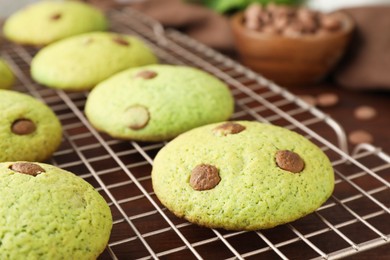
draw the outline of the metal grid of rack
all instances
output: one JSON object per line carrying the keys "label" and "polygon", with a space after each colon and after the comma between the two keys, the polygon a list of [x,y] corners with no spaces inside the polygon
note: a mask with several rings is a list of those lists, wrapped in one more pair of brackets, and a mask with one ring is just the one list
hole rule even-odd
{"label": "metal grid of rack", "polygon": [[233,232],[199,227],[176,217],[161,205],[153,192],[150,175],[154,157],[165,143],[147,143],[117,140],[96,131],[88,122],[83,111],[88,92],[68,93],[43,87],[33,82],[29,75],[29,65],[37,48],[23,47],[5,42],[1,48],[1,56],[10,63],[18,79],[15,90],[30,94],[50,106],[60,119],[65,131],[61,147],[48,162],[78,175],[90,183],[102,194],[109,204],[113,215],[114,224],[109,244],[99,259],[148,259],[152,258],[219,259],[297,258],[302,259],[335,259],[389,243],[390,237],[390,157],[379,149],[365,144],[357,147],[352,155],[348,154],[345,134],[338,124],[320,111],[304,102],[292,94],[228,58],[174,30],[164,30],[158,23],[132,9],[112,10],[109,14],[113,31],[137,35],[150,45],[163,63],[187,65],[200,68],[213,74],[228,84],[235,98],[235,111],[232,120],[255,120],[285,127],[304,135],[321,148],[331,160],[336,174],[336,182],[334,194],[324,205],[315,212],[297,221],[271,229],[252,232]]}

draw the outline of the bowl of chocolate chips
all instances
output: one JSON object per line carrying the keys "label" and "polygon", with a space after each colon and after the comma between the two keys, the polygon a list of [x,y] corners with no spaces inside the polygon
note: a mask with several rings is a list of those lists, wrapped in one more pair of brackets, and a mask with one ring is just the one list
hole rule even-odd
{"label": "bowl of chocolate chips", "polygon": [[288,87],[299,85],[304,86],[312,85],[324,79],[341,59],[349,43],[354,26],[352,19],[346,14],[342,12],[323,13],[305,8],[271,4],[264,6],[257,4],[252,4],[243,12],[238,13],[232,17],[231,24],[237,50],[242,63],[271,80],[283,86]]}

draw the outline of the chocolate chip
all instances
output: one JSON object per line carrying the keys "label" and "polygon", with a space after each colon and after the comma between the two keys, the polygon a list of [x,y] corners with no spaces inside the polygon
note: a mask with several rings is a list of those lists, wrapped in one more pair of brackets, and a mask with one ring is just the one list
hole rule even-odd
{"label": "chocolate chip", "polygon": [[278,29],[274,26],[270,25],[265,26],[263,27],[261,32],[262,32],[269,35],[275,35],[279,33]]}
{"label": "chocolate chip", "polygon": [[377,113],[375,109],[375,108],[368,106],[361,106],[357,108],[356,108],[354,112],[354,115],[357,119],[362,120],[367,120],[371,119],[375,117]]}
{"label": "chocolate chip", "polygon": [[221,125],[220,125],[213,129],[213,132],[217,134],[225,136],[229,134],[236,134],[241,132],[245,130],[246,128],[246,127],[237,123],[232,122],[228,122]]}
{"label": "chocolate chip", "polygon": [[11,131],[15,134],[20,135],[27,135],[33,133],[36,129],[35,123],[28,119],[18,119],[14,121],[11,127]]}
{"label": "chocolate chip", "polygon": [[114,37],[112,40],[116,43],[120,45],[127,46],[129,46],[130,45],[128,41],[125,39],[121,37]]}
{"label": "chocolate chip", "polygon": [[150,117],[150,116],[149,112],[147,108],[141,105],[136,105],[129,107],[126,111],[126,118],[128,127],[133,130],[139,130],[143,128],[148,124]]}
{"label": "chocolate chip", "polygon": [[325,93],[317,96],[317,105],[321,107],[330,107],[335,105],[339,102],[339,98],[338,95],[331,93]]}
{"label": "chocolate chip", "polygon": [[219,175],[219,171],[218,170],[215,166],[207,164],[201,164],[199,165],[198,165],[192,170],[190,180],[190,184],[193,189],[198,191],[207,190],[213,189],[216,185],[217,186],[221,179]]}
{"label": "chocolate chip", "polygon": [[62,16],[62,14],[60,13],[55,13],[57,14],[53,14],[50,18],[52,20],[59,20]]}
{"label": "chocolate chip", "polygon": [[281,150],[276,152],[275,159],[278,166],[278,167],[284,170],[289,171],[294,173],[298,173],[302,171],[303,170],[305,165],[303,160],[302,159],[298,154],[288,150]]}
{"label": "chocolate chip", "polygon": [[314,97],[310,95],[299,95],[299,99],[300,97],[304,102],[308,104],[308,105],[315,106],[317,102],[315,97]]}
{"label": "chocolate chip", "polygon": [[153,71],[147,70],[141,70],[143,71],[139,71],[135,76],[136,78],[139,77],[145,79],[151,79],[157,76],[157,73]]}
{"label": "chocolate chip", "polygon": [[303,28],[301,24],[299,23],[294,23],[290,24],[284,29],[282,33],[286,36],[289,37],[297,37],[301,36],[303,32]]}
{"label": "chocolate chip", "polygon": [[32,163],[28,162],[19,162],[12,164],[9,168],[13,171],[29,175],[36,176],[41,173],[45,172],[45,171],[42,167],[37,164]]}
{"label": "chocolate chip", "polygon": [[246,27],[252,30],[258,30],[260,27],[260,20],[259,18],[262,12],[262,6],[258,4],[252,4],[246,9],[244,15],[245,19],[245,23]]}
{"label": "chocolate chip", "polygon": [[270,35],[279,34],[289,37],[300,37],[304,35],[311,35],[315,34],[319,35],[323,34],[325,35],[341,29],[342,25],[341,20],[337,16],[330,14],[324,14],[304,7],[296,8],[285,5],[278,5],[271,3],[264,7],[257,3],[248,6],[244,13],[244,25],[246,28]]}
{"label": "chocolate chip", "polygon": [[372,143],[373,141],[373,136],[369,133],[363,130],[354,130],[356,131],[352,131],[348,136],[349,141],[353,144],[368,143]]}
{"label": "chocolate chip", "polygon": [[336,17],[329,15],[323,15],[321,18],[321,24],[323,28],[329,31],[336,31],[340,29],[341,27],[341,21]]}

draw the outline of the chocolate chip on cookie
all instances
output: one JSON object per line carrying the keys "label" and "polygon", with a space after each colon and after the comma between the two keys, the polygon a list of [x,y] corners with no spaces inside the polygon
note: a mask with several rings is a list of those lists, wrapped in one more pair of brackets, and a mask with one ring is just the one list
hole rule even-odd
{"label": "chocolate chip on cookie", "polygon": [[149,70],[141,70],[143,71],[139,71],[135,76],[135,78],[139,78],[138,77],[145,79],[151,79],[157,76],[157,73],[153,71]]}
{"label": "chocolate chip on cookie", "polygon": [[119,37],[114,37],[112,40],[116,43],[120,45],[127,46],[129,46],[130,45],[128,41],[122,37],[117,36]]}
{"label": "chocolate chip on cookie", "polygon": [[199,165],[198,165],[192,170],[190,180],[190,184],[193,189],[198,191],[207,190],[213,189],[216,185],[217,186],[221,179],[219,175],[219,171],[218,170],[215,166],[207,164],[201,164]]}
{"label": "chocolate chip on cookie", "polygon": [[18,119],[14,121],[11,127],[11,131],[15,134],[20,135],[27,135],[33,133],[36,129],[36,125],[31,120],[27,119]]}
{"label": "chocolate chip on cookie", "polygon": [[41,173],[45,172],[45,171],[42,167],[37,164],[32,163],[28,162],[19,162],[12,164],[9,168],[13,171],[29,175],[36,176]]}
{"label": "chocolate chip on cookie", "polygon": [[237,123],[232,122],[228,122],[221,125],[220,125],[213,129],[213,132],[219,135],[221,135],[225,136],[229,134],[236,134],[241,132],[245,130],[246,129],[245,126],[241,125]]}
{"label": "chocolate chip on cookie", "polygon": [[277,152],[275,156],[276,163],[281,169],[295,173],[297,173],[301,172],[304,168],[305,164],[301,157],[298,154],[291,151],[285,150],[281,150]]}
{"label": "chocolate chip on cookie", "polygon": [[145,127],[148,123],[150,119],[150,115],[148,109],[145,107],[141,105],[136,105],[129,107],[126,111],[126,124],[127,122],[129,128],[133,130],[139,130]]}

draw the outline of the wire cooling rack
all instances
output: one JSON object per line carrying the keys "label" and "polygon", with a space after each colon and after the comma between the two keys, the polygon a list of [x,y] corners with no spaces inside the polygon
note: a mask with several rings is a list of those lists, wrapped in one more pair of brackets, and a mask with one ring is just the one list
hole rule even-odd
{"label": "wire cooling rack", "polygon": [[359,146],[349,156],[344,132],[332,119],[285,90],[235,62],[174,30],[164,30],[158,23],[132,9],[112,10],[109,14],[113,31],[134,34],[144,39],[153,49],[163,63],[190,65],[207,71],[227,82],[236,100],[233,120],[256,120],[285,127],[304,135],[321,148],[331,160],[336,174],[336,182],[334,194],[324,205],[315,212],[297,221],[270,229],[253,232],[233,232],[203,228],[176,217],[160,204],[152,189],[150,174],[154,156],[166,143],[147,143],[117,140],[94,130],[86,119],[83,110],[88,92],[68,93],[43,87],[32,81],[29,74],[29,65],[37,48],[23,47],[6,42],[1,45],[1,54],[11,65],[18,78],[15,90],[27,93],[41,100],[51,107],[61,121],[64,129],[64,135],[61,147],[48,162],[78,175],[90,183],[102,194],[109,204],[113,215],[114,224],[109,244],[99,259],[149,259],[153,258],[178,259],[336,259],[389,243],[390,237],[390,157],[379,149],[365,144]]}

